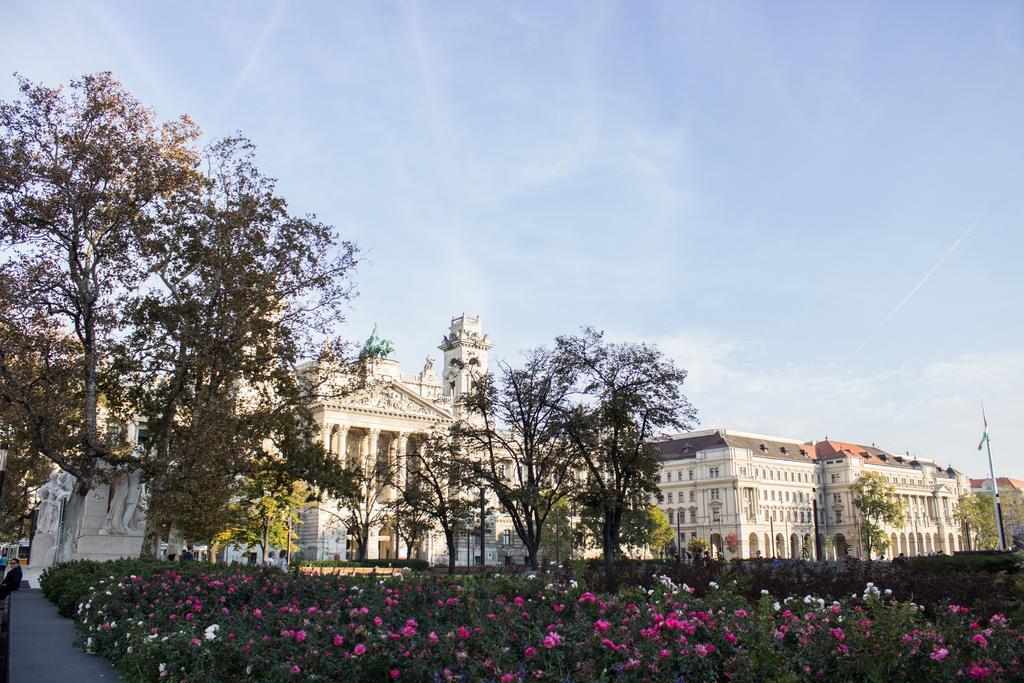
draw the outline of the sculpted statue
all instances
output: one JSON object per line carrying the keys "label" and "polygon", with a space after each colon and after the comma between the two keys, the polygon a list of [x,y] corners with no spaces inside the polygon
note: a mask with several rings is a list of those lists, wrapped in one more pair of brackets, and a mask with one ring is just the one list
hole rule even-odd
{"label": "sculpted statue", "polygon": [[141,481],[141,470],[136,470],[127,476],[127,493],[124,512],[122,519],[122,524],[128,532],[137,531],[142,521],[142,512],[141,503],[143,488]]}
{"label": "sculpted statue", "polygon": [[428,355],[425,360],[425,364],[422,373],[425,374],[433,371],[434,359]]}
{"label": "sculpted statue", "polygon": [[371,334],[364,344],[361,355],[364,358],[371,358],[383,359],[394,352],[394,347],[391,340],[379,338],[377,334],[377,326],[375,325]]}
{"label": "sculpted statue", "polygon": [[53,521],[57,516],[59,512],[57,506],[55,493],[57,486],[58,472],[51,472],[48,482],[38,489],[37,495],[39,499],[39,505],[37,517],[36,529],[37,533],[52,533],[51,528]]}
{"label": "sculpted statue", "polygon": [[61,519],[61,505],[71,494],[73,488],[74,478],[66,472],[51,472],[48,482],[36,492],[40,501],[36,527],[37,533],[56,535]]}
{"label": "sculpted statue", "polygon": [[120,473],[111,485],[108,511],[102,528],[99,533],[103,535],[126,535],[137,530],[141,520],[141,499],[142,495],[141,470],[136,470],[131,473]]}

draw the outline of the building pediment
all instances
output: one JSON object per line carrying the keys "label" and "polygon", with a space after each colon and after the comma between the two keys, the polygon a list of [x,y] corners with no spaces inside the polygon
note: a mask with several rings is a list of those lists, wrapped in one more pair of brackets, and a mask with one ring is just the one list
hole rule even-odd
{"label": "building pediment", "polygon": [[410,418],[423,420],[451,422],[454,418],[450,406],[440,406],[415,394],[398,382],[392,382],[380,387],[358,393],[327,405],[332,408],[352,412]]}

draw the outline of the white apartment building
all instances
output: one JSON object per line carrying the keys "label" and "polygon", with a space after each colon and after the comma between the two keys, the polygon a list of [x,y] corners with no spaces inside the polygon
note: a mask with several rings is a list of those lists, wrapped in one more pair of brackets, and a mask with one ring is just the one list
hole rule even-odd
{"label": "white apartment building", "polygon": [[931,460],[894,455],[875,448],[835,441],[816,442],[723,429],[711,429],[678,434],[654,440],[651,445],[661,461],[659,480],[662,507],[676,532],[677,547],[685,548],[690,539],[699,538],[708,541],[715,556],[748,558],[757,557],[815,558],[819,553],[826,557],[865,556],[857,513],[852,500],[852,485],[864,471],[877,471],[893,484],[907,509],[903,527],[887,529],[891,544],[887,556],[903,553],[908,556],[940,551],[950,553],[963,548],[963,534],[953,518],[959,499],[970,492],[970,480],[957,471],[938,467]]}

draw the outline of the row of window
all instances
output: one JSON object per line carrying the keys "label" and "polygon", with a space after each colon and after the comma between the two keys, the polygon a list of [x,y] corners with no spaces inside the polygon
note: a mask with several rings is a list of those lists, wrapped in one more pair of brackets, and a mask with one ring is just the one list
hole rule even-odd
{"label": "row of window", "polygon": [[[720,489],[708,489],[709,500],[720,500]],[[696,502],[696,491],[691,489],[688,493],[689,495],[689,502]],[[667,503],[672,503],[676,502],[674,499],[674,492],[669,492],[667,495]],[[683,492],[679,492],[679,497],[678,502],[683,502]]]}

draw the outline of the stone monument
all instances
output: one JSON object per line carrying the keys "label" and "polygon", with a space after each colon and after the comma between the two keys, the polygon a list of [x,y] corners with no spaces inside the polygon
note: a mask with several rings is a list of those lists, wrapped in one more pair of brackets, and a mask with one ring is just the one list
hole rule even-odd
{"label": "stone monument", "polygon": [[75,478],[67,472],[52,473],[49,481],[39,492],[40,501],[36,529],[32,542],[32,567],[48,567],[61,562],[80,559],[103,560],[139,556],[145,531],[145,488],[141,481],[141,470],[107,470],[109,483],[98,483],[83,497],[73,492]]}

